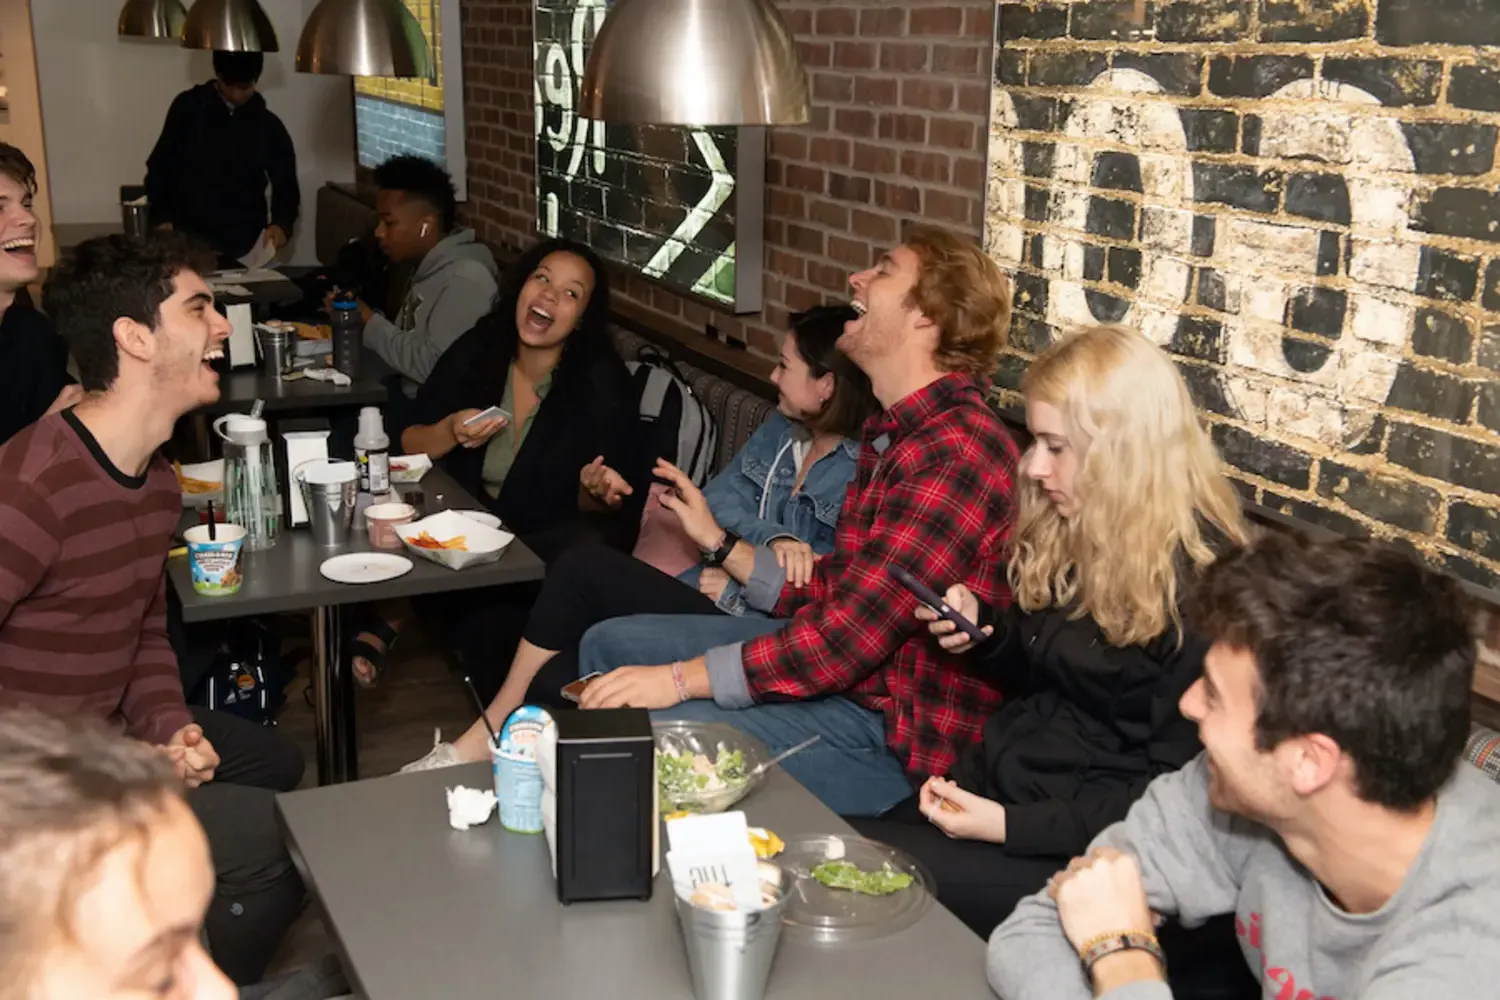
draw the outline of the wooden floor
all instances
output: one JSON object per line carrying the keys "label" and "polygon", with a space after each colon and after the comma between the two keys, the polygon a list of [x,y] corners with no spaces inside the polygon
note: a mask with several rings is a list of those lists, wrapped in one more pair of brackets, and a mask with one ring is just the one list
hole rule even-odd
{"label": "wooden floor", "polygon": [[[376,688],[359,691],[358,704],[359,767],[364,778],[386,775],[424,754],[432,745],[434,727],[440,727],[447,739],[459,735],[478,715],[460,677],[449,669],[448,662],[415,626],[399,642]],[[305,966],[334,951],[314,902],[291,929],[268,974],[275,975]],[[316,786],[314,714],[305,696],[308,663],[288,691],[288,701],[277,721],[283,732],[301,747],[308,765],[303,787]]]}

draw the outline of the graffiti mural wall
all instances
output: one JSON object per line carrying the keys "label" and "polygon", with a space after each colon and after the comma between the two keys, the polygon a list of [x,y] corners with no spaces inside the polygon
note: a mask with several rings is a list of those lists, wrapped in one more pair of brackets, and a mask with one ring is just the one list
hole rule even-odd
{"label": "graffiti mural wall", "polygon": [[608,125],[581,117],[576,111],[580,85],[590,47],[609,10],[605,0],[539,0],[535,12],[537,224],[543,234],[562,235],[591,245],[602,257],[628,266],[674,289],[739,313],[760,310],[765,153],[764,129],[703,129]]}
{"label": "graffiti mural wall", "polygon": [[1500,579],[1500,176],[1495,166],[1500,107],[1500,5],[1454,0],[1392,0],[1013,3],[1001,0],[989,156],[986,247],[1015,276],[1017,312],[1001,381],[1013,388],[1028,359],[1068,327],[1102,322],[1130,324],[1174,354],[1244,491],[1263,504],[1346,533],[1378,534],[1410,544],[1463,577],[1494,587]]}

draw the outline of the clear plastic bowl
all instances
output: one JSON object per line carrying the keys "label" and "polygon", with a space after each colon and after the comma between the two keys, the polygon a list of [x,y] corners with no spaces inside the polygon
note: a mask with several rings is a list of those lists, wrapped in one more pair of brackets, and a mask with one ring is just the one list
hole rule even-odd
{"label": "clear plastic bowl", "polygon": [[[657,750],[668,753],[702,754],[711,762],[716,762],[720,751],[742,751],[746,771],[750,772],[772,756],[763,742],[725,724],[684,721],[664,721],[652,724]],[[716,790],[670,796],[665,789],[660,789],[659,811],[664,814],[683,811],[697,813],[714,813],[726,811],[745,797],[764,780],[763,772],[748,780]]]}

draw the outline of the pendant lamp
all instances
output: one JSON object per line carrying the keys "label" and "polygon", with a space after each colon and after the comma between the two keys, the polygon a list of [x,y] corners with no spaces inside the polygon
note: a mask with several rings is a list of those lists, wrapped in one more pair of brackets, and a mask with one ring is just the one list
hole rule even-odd
{"label": "pendant lamp", "polygon": [[296,70],[304,73],[432,79],[434,63],[420,25],[401,0],[322,0],[309,16],[301,34],[296,53]]}
{"label": "pendant lamp", "polygon": [[593,43],[581,87],[580,115],[613,123],[645,123],[709,126],[797,125],[808,123],[810,110],[807,76],[789,29],[769,0],[616,0]]}
{"label": "pendant lamp", "polygon": [[119,13],[117,33],[121,36],[166,41],[177,41],[181,39],[188,11],[179,0],[127,0]]}
{"label": "pendant lamp", "polygon": [[183,46],[187,48],[242,52],[278,52],[279,44],[275,31],[267,15],[256,0],[195,0],[187,16],[183,31]]}

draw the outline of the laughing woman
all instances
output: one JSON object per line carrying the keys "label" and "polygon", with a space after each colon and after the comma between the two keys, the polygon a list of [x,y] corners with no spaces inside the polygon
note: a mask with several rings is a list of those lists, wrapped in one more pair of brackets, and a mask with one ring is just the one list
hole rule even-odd
{"label": "laughing woman", "polygon": [[[916,797],[881,820],[852,820],[862,833],[905,847],[928,864],[937,877],[939,899],[978,933],[987,936],[1023,896],[1034,892],[1131,806],[1152,779],[1189,761],[1200,749],[1195,728],[1177,709],[1178,700],[1201,672],[1206,642],[1183,629],[1177,606],[1184,592],[1224,542],[1242,544],[1247,538],[1237,499],[1177,370],[1165,353],[1135,331],[1101,327],[1084,331],[1052,347],[1032,364],[1022,382],[1027,424],[1035,440],[1024,459],[1019,511],[1008,570],[1014,605],[998,616],[961,583],[947,590],[947,604],[991,633],[970,655],[1014,694],[986,724],[981,743],[960,759],[949,779],[929,778]],[[970,651],[971,641],[925,608],[918,608],[940,645],[956,653]]]}
{"label": "laughing woman", "polygon": [[[415,422],[401,434],[406,453],[427,453],[544,560],[549,562],[571,545],[585,538],[628,550],[633,543],[645,495],[627,484],[648,477],[634,389],[625,365],[608,340],[609,294],[606,271],[590,250],[563,240],[548,240],[527,251],[510,272],[495,310],[445,351],[413,401]],[[509,660],[508,637],[517,637],[526,609],[486,591],[443,602],[464,662],[496,655]],[[353,674],[364,684],[372,683],[401,628],[397,608],[385,608],[353,643]],[[511,415],[469,422],[494,405]]]}

